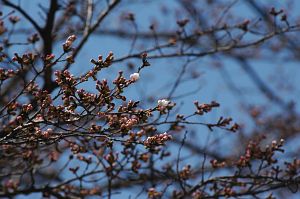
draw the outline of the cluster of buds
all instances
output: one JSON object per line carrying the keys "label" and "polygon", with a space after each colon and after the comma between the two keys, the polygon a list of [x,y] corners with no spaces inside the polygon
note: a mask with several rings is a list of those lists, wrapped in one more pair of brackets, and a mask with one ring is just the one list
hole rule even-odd
{"label": "cluster of buds", "polygon": [[92,124],[90,128],[89,127],[89,132],[92,133],[99,133],[101,131],[102,127],[98,125]]}
{"label": "cluster of buds", "polygon": [[119,75],[118,76],[113,82],[113,84],[115,84],[118,88],[120,92],[122,92],[122,88],[123,88],[129,85],[130,83],[130,81],[127,81],[125,77],[123,75],[123,71],[119,71]]}
{"label": "cluster of buds", "polygon": [[121,130],[128,130],[132,129],[133,126],[137,124],[138,124],[139,120],[138,117],[137,117],[133,115],[132,118],[129,118],[123,117],[120,122],[121,122]]}
{"label": "cluster of buds", "polygon": [[235,193],[235,191],[230,187],[225,187],[223,190],[225,196],[230,197],[234,195]]}
{"label": "cluster of buds", "polygon": [[111,50],[103,63],[105,68],[106,67],[107,67],[111,65],[113,60],[114,60],[114,55],[112,51]]}
{"label": "cluster of buds", "polygon": [[274,150],[278,149],[282,147],[284,143],[284,139],[280,139],[280,141],[278,142],[275,140],[272,141],[271,146],[272,150]]}
{"label": "cluster of buds", "polygon": [[192,198],[195,199],[202,199],[204,195],[202,191],[201,190],[197,190],[192,193]]}
{"label": "cluster of buds", "polygon": [[70,64],[75,63],[73,55],[68,55],[65,60],[66,60],[66,62]]}
{"label": "cluster of buds", "polygon": [[171,103],[169,100],[165,99],[162,99],[157,101],[158,107],[157,105],[157,110],[160,111],[161,114],[163,114],[167,113],[168,110],[172,110],[170,109],[173,108],[175,105],[175,103]]}
{"label": "cluster of buds", "polygon": [[93,69],[91,70],[89,70],[84,77],[84,81],[87,81],[87,79],[92,78],[95,82],[97,80],[96,75],[98,71]]}
{"label": "cluster of buds", "polygon": [[20,124],[23,122],[24,118],[24,116],[22,115],[20,115],[16,117],[16,121]]}
{"label": "cluster of buds", "polygon": [[91,164],[92,162],[92,156],[90,156],[86,157],[80,154],[77,154],[76,157],[77,159],[88,164]]}
{"label": "cluster of buds", "polygon": [[299,175],[300,171],[300,160],[298,159],[294,159],[293,162],[290,163],[286,162],[285,161],[286,168],[286,172],[290,177],[294,177],[298,175]]}
{"label": "cluster of buds", "polygon": [[273,6],[269,12],[270,15],[276,16],[283,13],[284,11],[285,10],[281,9],[278,11],[276,11],[276,10]]}
{"label": "cluster of buds", "polygon": [[123,16],[123,17],[125,20],[134,21],[135,21],[135,17],[134,13],[128,13]]}
{"label": "cluster of buds", "polygon": [[94,104],[96,100],[97,95],[96,94],[87,92],[83,89],[80,89],[76,91],[80,99],[82,100],[83,104]]}
{"label": "cluster of buds", "polygon": [[44,139],[49,139],[50,137],[53,133],[53,129],[49,128],[47,130],[42,132],[41,134]]}
{"label": "cluster of buds", "polygon": [[20,21],[20,18],[17,16],[11,16],[10,15],[9,20],[12,24],[15,24]]}
{"label": "cluster of buds", "polygon": [[233,132],[235,132],[241,127],[236,123],[234,123],[230,128],[229,130]]}
{"label": "cluster of buds", "polygon": [[33,108],[32,104],[23,104],[22,107],[22,112],[27,113],[28,113],[33,110]]}
{"label": "cluster of buds", "polygon": [[31,93],[38,92],[39,88],[38,84],[33,81],[32,83],[31,81],[25,89],[26,92]]}
{"label": "cluster of buds", "polygon": [[154,188],[149,188],[148,191],[148,197],[149,199],[153,199],[161,197],[162,193],[158,191]]}
{"label": "cluster of buds", "polygon": [[42,130],[40,128],[36,127],[34,127],[34,130],[35,134],[37,137],[41,137],[42,135]]}
{"label": "cluster of buds", "polygon": [[92,77],[95,82],[97,80],[96,75],[99,71],[103,68],[109,67],[112,63],[114,59],[114,55],[113,52],[110,51],[108,55],[104,61],[102,55],[100,55],[98,56],[98,60],[91,59],[91,63],[95,64],[94,68],[80,78],[81,80],[81,82],[89,80],[87,79],[91,77]]}
{"label": "cluster of buds", "polygon": [[170,38],[168,41],[168,43],[172,46],[176,44],[177,43],[177,39],[173,37],[174,38]]}
{"label": "cluster of buds", "polygon": [[193,103],[195,104],[193,105],[195,105],[197,109],[196,114],[203,115],[205,113],[207,113],[211,111],[212,109],[220,106],[220,104],[214,101],[213,101],[209,104],[199,104],[199,102],[197,101]]}
{"label": "cluster of buds", "polygon": [[13,191],[17,190],[17,189],[19,185],[19,181],[13,180],[14,179],[9,179],[9,180],[5,182],[4,188],[8,191]]}
{"label": "cluster of buds", "polygon": [[128,119],[128,117],[124,116],[120,117],[119,115],[115,114],[108,114],[110,115],[106,115],[106,120],[108,123],[108,125],[112,128],[120,128],[120,127],[123,121],[124,122],[125,120],[125,123]]}
{"label": "cluster of buds", "polygon": [[191,177],[191,166],[189,165],[185,166],[184,166],[182,170],[181,170],[179,174],[180,178],[180,179],[187,180]]}
{"label": "cluster of buds", "polygon": [[124,105],[119,106],[118,111],[119,112],[135,111],[135,108],[137,108],[137,106],[139,103],[139,101],[137,101],[129,100],[127,105],[128,106]]}
{"label": "cluster of buds", "polygon": [[0,21],[0,35],[1,35],[7,31],[6,27],[5,26],[3,21],[1,19]]}
{"label": "cluster of buds", "polygon": [[27,149],[23,151],[22,152],[22,158],[27,161],[34,161],[34,159],[38,156],[35,155],[33,150]]}
{"label": "cluster of buds", "polygon": [[139,158],[141,160],[144,162],[148,162],[149,158],[149,154],[148,153],[144,153],[140,155]]}
{"label": "cluster of buds", "polygon": [[27,38],[27,40],[28,42],[33,44],[40,40],[39,35],[36,33],[34,33],[34,34]]}
{"label": "cluster of buds", "polygon": [[245,167],[249,166],[250,163],[250,159],[244,156],[241,156],[238,161],[237,164],[238,167]]}
{"label": "cluster of buds", "polygon": [[80,190],[80,195],[84,197],[84,196],[88,196],[87,197],[95,195],[100,196],[102,193],[100,189],[101,188],[97,188],[98,187],[94,188],[90,188],[92,189],[85,188]]}
{"label": "cluster of buds", "polygon": [[244,31],[248,31],[248,27],[250,23],[250,20],[247,19],[245,20],[241,23],[237,25],[238,28]]}
{"label": "cluster of buds", "polygon": [[[216,125],[216,126],[221,127],[225,127],[229,125],[230,125],[230,124],[232,120],[232,118],[228,117],[230,118],[226,118],[220,117]],[[229,128],[226,129],[229,130],[233,132],[235,132],[241,127],[236,123],[235,123]]]}
{"label": "cluster of buds", "polygon": [[138,169],[142,168],[141,167],[141,163],[139,161],[135,160],[133,160],[131,166],[131,170],[136,173],[138,173]]}
{"label": "cluster of buds", "polygon": [[[102,55],[99,55],[97,61],[93,59],[90,60],[91,63],[95,64],[95,66],[85,74],[80,77],[80,81],[82,82],[86,81],[90,78],[93,78],[94,82],[95,81],[97,80],[96,76],[99,71],[103,68],[108,66],[108,63],[104,63],[102,57]],[[74,63],[74,59],[72,55],[71,55],[66,58],[66,61],[70,63]]]}
{"label": "cluster of buds", "polygon": [[76,143],[74,143],[70,142],[69,144],[69,148],[70,148],[73,154],[77,154],[81,152],[85,152],[84,147],[81,146]]}
{"label": "cluster of buds", "polygon": [[20,108],[20,104],[17,102],[13,102],[9,103],[9,105],[7,107],[7,111],[8,113],[13,115],[15,112],[13,111],[16,111],[19,106]]}
{"label": "cluster of buds", "polygon": [[13,54],[15,55],[12,59],[13,61],[17,61],[20,64],[24,64],[26,65],[31,64],[36,60],[38,56],[35,54],[30,53],[24,54],[23,54],[21,58],[17,53]]}
{"label": "cluster of buds", "polygon": [[71,47],[73,43],[76,39],[76,36],[74,35],[70,35],[72,36],[69,36],[63,45],[63,49],[66,53],[67,52],[71,50]]}
{"label": "cluster of buds", "polygon": [[142,67],[150,66],[150,64],[147,59],[148,54],[145,52],[141,54],[142,61],[143,63]]}
{"label": "cluster of buds", "polygon": [[[248,144],[244,155],[241,156],[238,161],[237,164],[238,167],[245,167],[249,165],[250,165],[250,161],[254,159],[259,159],[264,160],[270,165],[276,163],[277,161],[274,157],[275,151],[285,152],[284,151],[284,150],[280,148],[283,146],[284,140],[282,139],[278,142],[275,140],[273,140],[271,146],[267,145],[265,149],[262,149],[260,146],[260,139],[259,142],[251,141]],[[260,138],[262,139],[266,138],[264,137]]]}
{"label": "cluster of buds", "polygon": [[56,78],[55,80],[58,85],[62,85],[71,86],[75,85],[77,82],[77,81],[73,75],[67,70],[62,71],[64,72],[60,71],[55,71],[54,76],[55,74]]}
{"label": "cluster of buds", "polygon": [[16,72],[10,69],[8,70],[6,70],[2,68],[0,68],[0,81],[3,81],[10,78],[15,76],[16,74]]}
{"label": "cluster of buds", "polygon": [[277,11],[276,10],[273,6],[269,12],[269,14],[275,17],[281,14],[282,14],[280,20],[284,22],[286,22],[286,23],[289,27],[288,19],[287,21],[287,16],[284,11],[285,10],[281,9]]}
{"label": "cluster of buds", "polygon": [[109,101],[113,99],[110,98],[110,92],[111,92],[107,81],[108,80],[104,79],[101,81],[98,80],[96,83],[96,88],[99,92],[100,98],[101,98],[105,99],[107,104],[108,104]]}
{"label": "cluster of buds", "polygon": [[226,118],[220,117],[217,123],[218,126],[226,126],[230,124],[232,120],[232,118]]}
{"label": "cluster of buds", "polygon": [[250,115],[255,119],[259,118],[262,114],[263,111],[261,111],[263,110],[258,107],[251,107],[250,111]]}
{"label": "cluster of buds", "polygon": [[1,46],[0,46],[0,62],[1,62],[8,56],[6,54],[2,53],[1,52],[3,51],[3,47]]}
{"label": "cluster of buds", "polygon": [[45,56],[44,60],[47,65],[48,63],[47,67],[51,66],[51,64],[49,64],[53,61],[51,60],[54,60],[55,56],[54,54],[49,54]]}
{"label": "cluster of buds", "polygon": [[226,166],[226,163],[224,161],[220,162],[218,160],[214,159],[215,160],[211,160],[210,162],[213,168],[222,168]]}
{"label": "cluster of buds", "polygon": [[284,13],[281,17],[281,21],[283,21],[287,22],[287,15],[285,14]]}
{"label": "cluster of buds", "polygon": [[108,154],[104,156],[104,159],[111,165],[115,165],[118,158],[118,154],[115,154],[115,155],[111,152],[109,153]]}
{"label": "cluster of buds", "polygon": [[239,161],[238,159],[237,166],[240,167],[245,167],[250,165],[250,163],[251,159],[258,158],[260,158],[262,156],[262,152],[259,146],[259,143],[251,141],[250,141],[247,146],[245,153],[245,155],[240,156]]}
{"label": "cluster of buds", "polygon": [[58,160],[59,158],[60,153],[56,151],[51,151],[53,152],[50,152],[49,156],[48,156],[51,162],[54,162]]}
{"label": "cluster of buds", "polygon": [[94,68],[98,71],[102,68],[100,67],[104,68],[110,66],[112,64],[114,57],[114,55],[112,51],[110,51],[108,55],[104,61],[103,62],[103,58],[101,54],[100,56],[99,54],[98,59],[97,61],[93,59],[90,60],[90,62],[96,65],[96,68]]}
{"label": "cluster of buds", "polygon": [[71,167],[68,169],[74,174],[76,174],[79,169],[79,166],[73,168]]}
{"label": "cluster of buds", "polygon": [[164,145],[165,143],[166,142],[172,139],[172,136],[168,134],[166,132],[162,134],[158,134],[153,136],[148,137],[144,142],[144,146],[147,148],[152,148],[156,146]]}
{"label": "cluster of buds", "polygon": [[190,19],[182,19],[184,20],[179,20],[177,21],[177,25],[182,28],[188,24],[189,20]]}
{"label": "cluster of buds", "polygon": [[127,150],[130,149],[131,151],[134,142],[135,142],[141,138],[141,134],[135,133],[132,131],[128,132],[127,130],[123,130],[122,133],[123,137],[125,135],[129,135],[129,136],[122,144],[124,147],[124,149],[122,153],[126,155],[131,153],[132,152]]}
{"label": "cluster of buds", "polygon": [[39,90],[33,93],[33,94],[39,105],[43,108],[49,107],[52,106],[52,101],[53,103],[51,95],[47,92],[49,91],[43,90],[45,91],[39,91]]}

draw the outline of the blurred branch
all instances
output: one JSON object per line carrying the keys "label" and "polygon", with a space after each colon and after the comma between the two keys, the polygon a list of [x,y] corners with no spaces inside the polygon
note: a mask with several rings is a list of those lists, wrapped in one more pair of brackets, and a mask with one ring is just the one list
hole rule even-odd
{"label": "blurred branch", "polygon": [[[51,0],[50,7],[48,11],[46,22],[46,23],[43,29],[42,30],[42,36],[44,44],[43,50],[44,56],[46,56],[52,54],[53,41],[52,34],[54,23],[56,13],[59,7],[57,0]],[[53,81],[52,83],[52,76],[53,70],[52,72],[52,67],[46,67],[44,75],[44,89],[51,93],[55,88],[54,83]]]}

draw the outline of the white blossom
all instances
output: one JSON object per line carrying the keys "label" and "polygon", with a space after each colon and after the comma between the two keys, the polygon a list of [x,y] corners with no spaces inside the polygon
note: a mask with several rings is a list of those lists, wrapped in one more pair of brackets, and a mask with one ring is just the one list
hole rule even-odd
{"label": "white blossom", "polygon": [[63,45],[63,49],[66,51],[70,50],[71,47],[73,43],[76,39],[76,36],[74,35],[70,35],[72,36],[69,36]]}
{"label": "white blossom", "polygon": [[167,107],[169,105],[170,101],[166,99],[160,99],[162,100],[158,100],[158,106]]}
{"label": "white blossom", "polygon": [[285,140],[284,139],[280,139],[280,141],[282,144]]}
{"label": "white blossom", "polygon": [[136,81],[140,78],[139,73],[134,73],[130,75],[130,79],[135,82]]}
{"label": "white blossom", "polygon": [[272,145],[276,145],[277,143],[276,139],[275,141],[274,139],[272,142]]}

